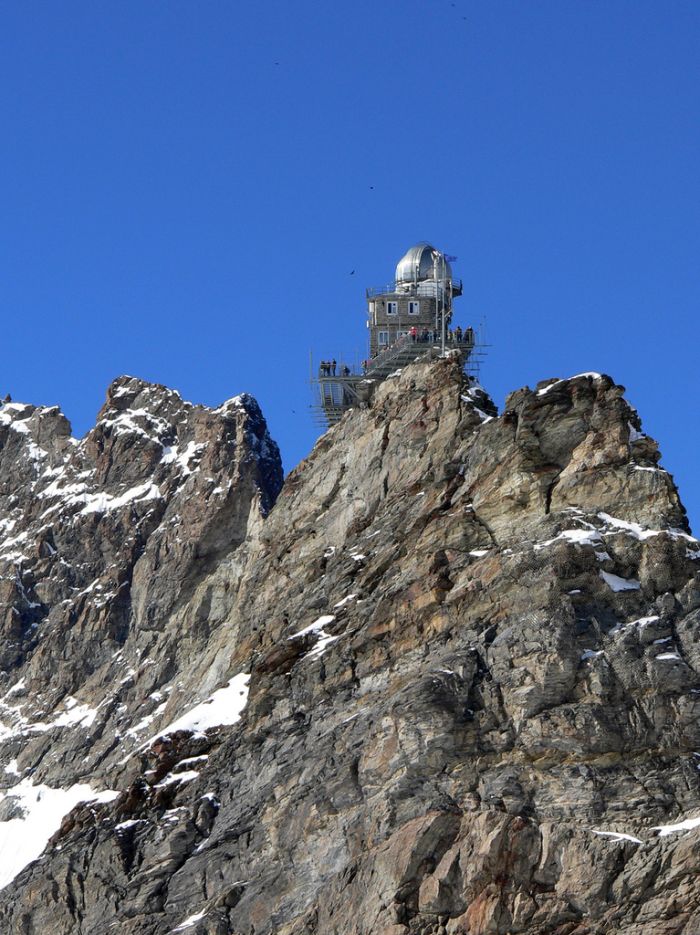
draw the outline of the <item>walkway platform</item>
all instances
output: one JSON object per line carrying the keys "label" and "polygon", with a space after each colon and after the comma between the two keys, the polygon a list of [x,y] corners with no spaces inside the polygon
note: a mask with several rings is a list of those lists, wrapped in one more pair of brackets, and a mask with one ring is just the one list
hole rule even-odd
{"label": "walkway platform", "polygon": [[[438,358],[441,353],[441,343],[421,341],[406,335],[371,360],[365,371],[361,373],[353,372],[349,375],[320,375],[311,379],[316,388],[316,400],[312,408],[315,423],[324,428],[329,428],[337,423],[348,409],[368,405],[374,384],[382,382],[393,373],[422,358]],[[484,344],[450,341],[446,341],[446,350],[459,350],[462,354],[465,367],[470,374],[478,376],[479,363],[484,354]]]}

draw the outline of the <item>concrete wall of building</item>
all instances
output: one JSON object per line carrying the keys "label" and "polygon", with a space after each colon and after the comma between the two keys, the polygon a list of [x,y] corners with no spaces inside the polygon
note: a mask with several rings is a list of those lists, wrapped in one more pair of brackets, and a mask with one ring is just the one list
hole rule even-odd
{"label": "concrete wall of building", "polygon": [[[400,335],[415,327],[419,333],[425,330],[433,332],[436,326],[435,317],[435,298],[431,296],[401,293],[388,293],[368,299],[368,319],[370,330],[370,358],[395,342]],[[410,302],[418,302],[418,314],[410,314]],[[396,314],[389,312],[389,302],[396,302]],[[386,334],[386,341],[381,340],[381,334]],[[448,314],[447,323],[448,328],[451,316]]]}
{"label": "concrete wall of building", "polygon": [[[435,309],[435,299],[428,296],[408,296],[404,293],[395,293],[380,296],[369,300],[370,306],[374,302],[374,314],[370,320],[378,326],[387,325],[394,328],[398,323],[405,324],[409,327],[413,325],[427,327],[434,323]],[[418,304],[419,314],[409,314],[409,306],[410,302]],[[392,302],[396,304],[397,314],[389,314],[389,305]]]}
{"label": "concrete wall of building", "polygon": [[[432,330],[435,325],[435,299],[428,296],[407,295],[403,293],[389,293],[369,300],[368,311],[368,320],[370,324],[370,355],[373,356],[385,347],[394,343],[398,336],[414,327],[420,332],[425,329]],[[410,303],[417,303],[418,314],[410,314]],[[380,337],[381,333],[387,334],[387,343],[383,343]],[[390,313],[390,303],[395,303],[396,313]]]}

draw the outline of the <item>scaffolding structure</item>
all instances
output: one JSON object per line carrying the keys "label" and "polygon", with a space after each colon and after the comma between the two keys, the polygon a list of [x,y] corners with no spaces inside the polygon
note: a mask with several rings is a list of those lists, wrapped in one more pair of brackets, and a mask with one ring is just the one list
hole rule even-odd
{"label": "scaffolding structure", "polygon": [[[382,382],[415,361],[437,359],[443,354],[441,341],[421,341],[405,335],[368,362],[365,367],[351,366],[342,361],[336,363],[336,374],[314,373],[314,361],[310,356],[310,381],[314,395],[311,409],[315,424],[325,429],[337,424],[348,409],[367,407],[375,384]],[[489,345],[485,341],[485,330],[483,321],[475,331],[473,342],[455,341],[454,336],[446,335],[445,353],[457,351],[461,354],[465,372],[472,382],[480,383],[480,370]]]}
{"label": "scaffolding structure", "polygon": [[464,369],[471,382],[481,384],[481,367],[487,355],[490,344],[487,337],[487,329],[485,319],[481,319],[474,330],[475,332],[475,341],[471,353],[465,361]]}
{"label": "scaffolding structure", "polygon": [[311,407],[314,423],[325,430],[338,422],[346,411],[366,404],[369,398],[371,380],[363,373],[358,373],[354,367],[348,375],[321,375],[313,376],[313,362],[311,362],[312,370],[310,380],[314,396]]}

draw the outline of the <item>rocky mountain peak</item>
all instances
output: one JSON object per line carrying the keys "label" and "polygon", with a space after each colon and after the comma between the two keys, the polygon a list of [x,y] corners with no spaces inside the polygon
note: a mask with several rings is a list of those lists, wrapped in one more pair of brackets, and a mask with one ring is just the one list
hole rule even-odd
{"label": "rocky mountain peak", "polygon": [[[80,442],[71,441],[58,413],[0,409],[0,462],[5,686],[0,693],[5,831],[19,836],[37,820],[41,801],[53,801],[52,830],[11,864],[0,899],[0,927],[10,932],[102,933],[107,919],[119,932],[272,935],[463,935],[481,932],[574,935],[613,930],[631,935],[696,932],[700,911],[693,829],[700,826],[700,779],[693,752],[700,748],[700,544],[690,534],[678,494],[638,416],[612,378],[592,372],[511,393],[500,416],[485,391],[465,378],[457,355],[410,365],[378,386],[368,407],[348,412],[280,486],[279,456],[255,401],[242,395],[214,410],[185,403],[173,392],[126,376],[113,383],[95,428]],[[30,455],[42,420],[56,427],[41,459]]]}
{"label": "rocky mountain peak", "polygon": [[[280,453],[269,435],[257,402],[247,395],[214,410],[188,403],[171,389],[125,376],[111,384],[96,424],[81,441],[71,438],[69,424],[57,408],[46,409],[12,403],[0,409],[0,528],[4,534],[0,547],[3,641],[0,656],[6,686],[21,667],[27,690],[40,685],[46,690],[46,671],[56,672],[46,704],[53,705],[83,677],[99,668],[160,612],[172,608],[203,571],[245,539],[248,524],[269,511],[282,485]],[[166,558],[171,573],[166,579],[156,574]]]}

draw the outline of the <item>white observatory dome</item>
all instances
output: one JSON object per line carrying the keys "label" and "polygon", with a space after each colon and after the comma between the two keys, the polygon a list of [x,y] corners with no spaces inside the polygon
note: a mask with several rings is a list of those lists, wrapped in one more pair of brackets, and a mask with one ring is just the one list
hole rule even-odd
{"label": "white observatory dome", "polygon": [[[432,279],[434,265],[433,254],[437,249],[427,242],[422,242],[410,248],[397,264],[395,280],[397,284],[419,283],[419,282]],[[445,260],[445,272],[446,278],[452,279],[451,265]],[[442,263],[439,263],[439,274],[442,275]]]}

